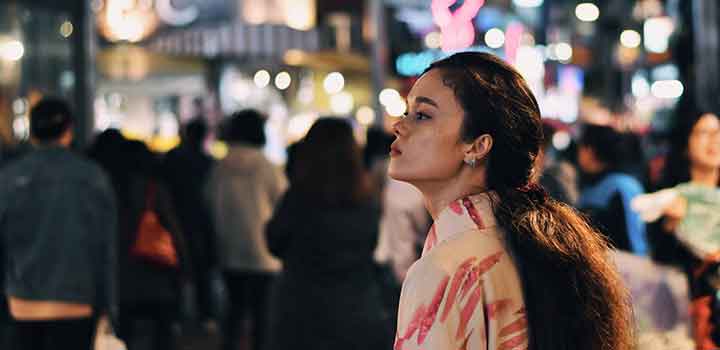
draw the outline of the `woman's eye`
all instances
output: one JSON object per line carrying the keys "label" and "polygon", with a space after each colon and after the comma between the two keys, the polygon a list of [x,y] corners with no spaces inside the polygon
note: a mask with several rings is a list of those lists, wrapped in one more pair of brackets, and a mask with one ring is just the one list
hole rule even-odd
{"label": "woman's eye", "polygon": [[415,114],[415,119],[418,120],[424,120],[429,119],[431,118],[427,115],[419,112]]}

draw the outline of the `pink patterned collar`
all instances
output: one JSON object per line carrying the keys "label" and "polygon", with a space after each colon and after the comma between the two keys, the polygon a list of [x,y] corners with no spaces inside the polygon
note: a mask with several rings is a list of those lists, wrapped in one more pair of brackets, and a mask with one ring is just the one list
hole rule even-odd
{"label": "pink patterned collar", "polygon": [[472,195],[453,201],[447,207],[442,210],[433,224],[427,236],[422,254],[424,256],[439,244],[459,234],[472,230],[482,230],[494,227],[497,225],[492,209],[490,196],[494,196],[493,200],[499,200],[492,191],[483,193]]}

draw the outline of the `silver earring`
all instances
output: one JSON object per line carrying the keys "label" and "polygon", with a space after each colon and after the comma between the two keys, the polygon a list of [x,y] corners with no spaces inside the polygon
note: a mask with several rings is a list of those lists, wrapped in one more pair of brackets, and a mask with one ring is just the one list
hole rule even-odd
{"label": "silver earring", "polygon": [[478,161],[474,158],[469,159],[471,160],[465,160],[465,163],[469,165],[471,168],[475,168],[476,166],[476,161]]}

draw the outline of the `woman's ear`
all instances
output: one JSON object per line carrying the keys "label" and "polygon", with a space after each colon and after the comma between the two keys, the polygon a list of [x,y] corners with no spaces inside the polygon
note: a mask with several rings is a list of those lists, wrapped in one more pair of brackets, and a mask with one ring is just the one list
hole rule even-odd
{"label": "woman's ear", "polygon": [[483,134],[475,139],[472,143],[468,144],[468,145],[465,151],[465,158],[464,156],[466,162],[478,162],[482,163],[486,158],[492,148],[493,144],[493,138],[488,134]]}

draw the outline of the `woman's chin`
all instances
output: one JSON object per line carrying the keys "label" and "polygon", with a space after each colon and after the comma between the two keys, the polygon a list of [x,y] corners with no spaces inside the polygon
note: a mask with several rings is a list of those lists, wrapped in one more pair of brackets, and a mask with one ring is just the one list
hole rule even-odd
{"label": "woman's chin", "polygon": [[393,168],[392,164],[388,170],[388,173],[389,177],[395,180],[400,181],[404,181],[406,182],[410,180],[405,171],[403,171],[400,169]]}

